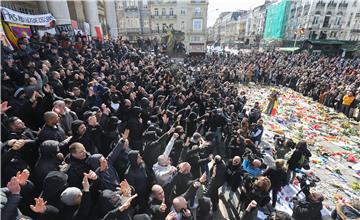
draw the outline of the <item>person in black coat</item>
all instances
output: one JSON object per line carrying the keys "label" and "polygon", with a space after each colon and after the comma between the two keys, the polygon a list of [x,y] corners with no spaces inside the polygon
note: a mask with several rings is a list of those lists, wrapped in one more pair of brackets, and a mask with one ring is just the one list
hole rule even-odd
{"label": "person in black coat", "polygon": [[57,113],[50,111],[44,114],[45,125],[44,126],[41,130],[38,137],[39,137],[39,141],[42,142],[46,140],[54,140],[60,142],[64,141],[65,139],[65,133],[63,129],[59,126],[57,125],[59,121],[59,117],[58,117]]}
{"label": "person in black coat", "polygon": [[169,132],[164,133],[161,137],[157,137],[157,135],[155,131],[148,131],[148,132],[144,134],[147,139],[148,144],[145,146],[143,154],[144,160],[145,163],[147,167],[152,167],[157,161],[158,156],[159,156],[163,153],[166,146],[168,140],[172,131],[172,130],[167,131]]}
{"label": "person in black coat", "polygon": [[165,194],[163,188],[159,185],[156,184],[155,186],[154,184],[151,190],[151,194],[149,202],[149,211],[152,219],[155,220],[161,220],[165,219],[166,215],[168,211],[168,207],[165,204],[165,199],[166,201]]}
{"label": "person in black coat", "polygon": [[232,158],[236,156],[242,157],[242,156],[245,152],[245,140],[242,136],[238,134],[238,135],[231,140],[229,146],[228,145],[229,154],[230,158]]}
{"label": "person in black coat", "polygon": [[[296,175],[295,171],[296,169],[300,169],[305,165],[306,161],[307,160],[311,157],[311,153],[307,148],[307,144],[305,141],[301,141],[296,145],[296,149],[291,156],[287,163],[288,163],[288,173],[287,171],[288,179],[292,183],[294,180]],[[292,171],[292,175],[291,180],[290,179],[291,173]]]}
{"label": "person in black coat", "polygon": [[118,158],[122,155],[119,154],[124,154],[126,148],[128,148],[128,143],[127,139],[121,139],[119,142],[106,158],[103,155],[99,154],[94,154],[90,156],[87,160],[87,162],[90,166],[92,170],[93,170],[97,173],[98,177],[100,180],[100,190],[109,189],[115,191],[116,191],[120,183],[120,179],[118,174],[115,168],[114,167],[115,160],[120,159]]}
{"label": "person in black coat", "polygon": [[41,197],[47,202],[47,206],[51,206],[56,208],[57,210],[54,214],[59,212],[59,210],[61,207],[61,203],[60,196],[62,192],[66,189],[68,177],[69,176],[64,173],[59,171],[52,171],[48,173],[44,179],[43,185],[43,189],[41,193]]}
{"label": "person in black coat", "polygon": [[133,186],[138,196],[135,200],[135,204],[139,205],[139,213],[143,213],[146,209],[149,197],[148,194],[150,190],[150,179],[148,173],[146,172],[146,168],[144,163],[139,153],[139,151],[131,150],[128,155],[128,157],[130,164],[125,174],[125,178],[130,185]]}
{"label": "person in black coat", "polygon": [[71,186],[80,188],[82,186],[82,182],[83,174],[89,172],[91,168],[86,162],[88,155],[85,148],[81,143],[75,142],[69,146],[70,153],[65,159],[66,164],[67,162],[68,168],[67,172],[68,178],[68,185]]}
{"label": "person in black coat", "polygon": [[219,200],[218,189],[225,183],[226,177],[226,166],[224,162],[221,157],[222,156],[216,155],[214,159],[214,165],[210,171],[211,175],[212,175],[212,179],[209,184],[208,189],[207,196],[211,198],[211,201],[213,206],[213,210],[214,212],[218,210],[218,204]]}
{"label": "person in black coat", "polygon": [[322,202],[324,199],[323,195],[320,194],[315,192],[312,192],[307,198],[303,200],[299,200],[295,197],[293,201],[294,204],[292,218],[295,220],[312,219],[317,220],[321,220],[322,216],[321,211],[323,207]]}
{"label": "person in black coat", "polygon": [[94,184],[90,185],[89,181],[91,178],[94,179],[90,174],[85,174],[83,178],[82,185],[82,190],[75,187],[69,187],[64,190],[61,194],[60,198],[63,205],[60,211],[60,215],[62,219],[80,220],[84,220],[89,219],[91,213],[92,203],[91,191],[94,191]]}
{"label": "person in black coat", "polygon": [[36,164],[35,165],[33,172],[33,181],[35,184],[38,192],[40,192],[43,186],[43,181],[47,174],[52,171],[58,171],[59,169],[59,165],[61,164],[63,155],[59,154],[58,148],[60,143],[56,141],[51,140],[47,140],[42,143],[40,149],[40,156]]}
{"label": "person in black coat", "polygon": [[287,175],[285,171],[284,172],[284,167],[285,161],[282,159],[277,159],[275,162],[276,168],[270,168],[266,170],[263,174],[265,176],[269,178],[271,182],[272,196],[272,206],[275,207],[277,200],[277,195],[280,190],[281,192],[281,187],[287,185]]}
{"label": "person in black coat", "polygon": [[143,123],[141,116],[141,111],[143,110],[139,107],[134,107],[131,111],[130,113],[130,117],[127,123],[127,127],[130,131],[129,140],[130,144],[130,148],[134,150],[139,150],[141,153],[143,150],[143,132],[144,128]]}
{"label": "person in black coat", "polygon": [[172,194],[171,198],[174,198],[181,195],[186,192],[190,185],[193,181],[194,177],[193,179],[191,172],[191,167],[189,163],[185,162],[178,164],[178,171],[175,175],[170,184],[172,189]]}
{"label": "person in black coat", "polygon": [[[233,159],[229,160],[226,169],[226,179],[227,183],[230,188],[231,191],[230,192],[229,198],[231,199],[235,191],[236,192],[238,188],[239,187],[240,187],[242,183],[242,174],[241,159],[239,156],[235,156]],[[227,188],[223,186],[223,189]]]}

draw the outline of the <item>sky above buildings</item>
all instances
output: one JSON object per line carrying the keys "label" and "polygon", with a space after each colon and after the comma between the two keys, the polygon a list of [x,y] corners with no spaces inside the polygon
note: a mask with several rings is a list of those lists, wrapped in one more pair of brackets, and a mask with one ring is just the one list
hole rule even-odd
{"label": "sky above buildings", "polygon": [[248,10],[264,3],[266,1],[264,0],[209,0],[208,10],[208,14],[207,27],[209,27],[213,25],[221,12],[241,10]]}

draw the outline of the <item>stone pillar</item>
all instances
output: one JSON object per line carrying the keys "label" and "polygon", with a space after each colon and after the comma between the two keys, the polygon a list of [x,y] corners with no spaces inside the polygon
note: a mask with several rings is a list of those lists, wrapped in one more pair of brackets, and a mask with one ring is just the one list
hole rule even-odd
{"label": "stone pillar", "polygon": [[67,2],[66,0],[58,0],[56,1],[47,1],[47,5],[50,12],[55,18],[56,20],[56,25],[71,24],[71,20]]}
{"label": "stone pillar", "polygon": [[91,0],[86,0],[88,1],[83,1],[83,3],[85,14],[86,21],[90,24],[91,36],[96,36],[95,26],[98,25],[101,27],[99,19],[97,4],[97,1]]}
{"label": "stone pillar", "polygon": [[114,0],[106,0],[108,1],[104,1],[105,5],[105,13],[107,25],[108,25],[110,29],[110,33],[111,38],[115,38],[118,37],[118,29],[116,12],[115,7],[116,7],[115,4]]}
{"label": "stone pillar", "polygon": [[41,12],[41,14],[45,14],[49,12],[48,6],[46,1],[39,1],[37,2],[38,4],[39,9]]}

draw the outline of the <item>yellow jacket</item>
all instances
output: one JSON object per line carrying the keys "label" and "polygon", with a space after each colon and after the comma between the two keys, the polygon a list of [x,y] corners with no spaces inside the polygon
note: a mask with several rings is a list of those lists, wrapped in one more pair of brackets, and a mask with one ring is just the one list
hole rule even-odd
{"label": "yellow jacket", "polygon": [[347,105],[347,106],[351,105],[352,101],[353,102],[355,98],[356,97],[352,96],[345,95],[343,98],[343,102],[342,103],[343,105]]}

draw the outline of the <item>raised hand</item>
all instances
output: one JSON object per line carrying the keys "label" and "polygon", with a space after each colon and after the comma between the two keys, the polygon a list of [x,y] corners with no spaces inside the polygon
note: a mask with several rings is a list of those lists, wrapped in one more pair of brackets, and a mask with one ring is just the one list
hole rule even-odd
{"label": "raised hand", "polygon": [[201,183],[205,183],[205,182],[207,178],[206,172],[205,174],[204,172],[200,178],[199,179],[200,184]]}
{"label": "raised hand", "polygon": [[163,213],[165,212],[167,208],[166,204],[162,203],[159,208],[159,211]]}
{"label": "raised hand", "polygon": [[84,173],[84,174],[88,179],[92,180],[96,180],[98,178],[96,173],[94,171],[90,170],[89,173]]}
{"label": "raised hand", "polygon": [[166,217],[165,220],[175,220],[176,218],[176,212],[175,211],[171,211]]}
{"label": "raised hand", "polygon": [[1,103],[1,114],[5,113],[5,112],[11,108],[12,107],[8,105],[8,101],[5,101]]}
{"label": "raised hand", "polygon": [[179,134],[177,133],[175,133],[171,136],[175,139],[177,139],[179,136]]}
{"label": "raised hand", "polygon": [[85,173],[82,181],[83,191],[88,192],[89,192],[90,186],[87,175]]}
{"label": "raised hand", "polygon": [[188,209],[184,209],[183,211],[183,215],[188,218],[191,217],[191,211]]}
{"label": "raised hand", "polygon": [[122,195],[125,196],[130,196],[131,194],[131,188],[126,179],[124,180],[120,183],[120,190]]}
{"label": "raised hand", "polygon": [[119,209],[122,213],[125,209],[126,210],[130,207],[132,200],[136,198],[138,195],[139,194],[134,194],[136,195],[131,196],[126,202],[119,207]]}
{"label": "raised hand", "polygon": [[39,197],[37,198],[35,198],[35,207],[34,205],[30,205],[31,210],[36,213],[44,213],[46,210],[46,205],[47,201],[44,201],[43,198]]}
{"label": "raised hand", "polygon": [[12,177],[10,181],[8,182],[7,187],[12,194],[20,194],[21,187],[20,186],[18,179],[16,177]]}
{"label": "raised hand", "polygon": [[26,185],[28,179],[30,175],[30,174],[29,170],[25,169],[22,172],[18,171],[16,175],[16,179],[17,178],[20,185],[22,186]]}

